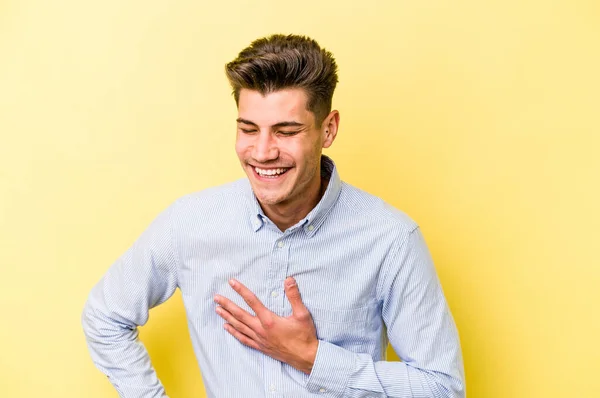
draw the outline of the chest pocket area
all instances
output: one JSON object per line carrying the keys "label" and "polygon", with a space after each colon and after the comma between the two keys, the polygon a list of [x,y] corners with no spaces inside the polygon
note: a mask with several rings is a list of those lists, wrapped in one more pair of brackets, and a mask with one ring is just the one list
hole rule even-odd
{"label": "chest pocket area", "polygon": [[315,324],[318,339],[323,340],[353,351],[358,348],[368,343],[367,338],[368,333],[371,328],[371,321],[375,315],[377,306],[374,305],[351,309],[335,309],[313,308],[309,309]]}

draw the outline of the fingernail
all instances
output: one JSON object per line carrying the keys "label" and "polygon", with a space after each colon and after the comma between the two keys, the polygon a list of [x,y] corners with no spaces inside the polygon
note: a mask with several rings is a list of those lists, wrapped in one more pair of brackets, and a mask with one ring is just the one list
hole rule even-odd
{"label": "fingernail", "polygon": [[232,287],[234,287],[236,283],[235,280],[231,279],[230,278],[229,283]]}
{"label": "fingernail", "polygon": [[296,285],[296,283],[294,279],[293,278],[289,278],[287,279],[286,279],[285,283],[288,288],[290,288]]}

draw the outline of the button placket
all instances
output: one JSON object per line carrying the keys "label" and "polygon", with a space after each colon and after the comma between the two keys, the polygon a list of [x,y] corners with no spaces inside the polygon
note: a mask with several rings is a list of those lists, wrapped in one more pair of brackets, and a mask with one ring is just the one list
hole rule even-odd
{"label": "button placket", "polygon": [[285,234],[279,237],[274,243],[272,255],[271,270],[271,274],[274,277],[269,281],[270,294],[269,292],[270,307],[277,315],[282,316],[284,309],[284,288],[283,284],[286,277],[288,267],[290,244],[289,235]]}
{"label": "button placket", "polygon": [[265,396],[272,397],[283,397],[285,388],[284,377],[282,371],[282,363],[270,357],[265,356],[264,361],[264,386]]}

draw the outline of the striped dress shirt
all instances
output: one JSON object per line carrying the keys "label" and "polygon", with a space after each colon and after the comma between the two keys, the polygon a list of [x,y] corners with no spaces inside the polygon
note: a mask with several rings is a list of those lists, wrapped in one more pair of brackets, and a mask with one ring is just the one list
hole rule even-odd
{"label": "striped dress shirt", "polygon": [[[377,198],[341,181],[332,159],[322,156],[322,175],[330,181],[318,205],[303,219],[283,232],[264,215],[247,179],[187,195],[177,200],[160,214],[92,289],[84,308],[82,323],[93,362],[109,379],[122,398],[167,397],[166,393],[153,368],[146,350],[138,337],[137,327],[147,322],[150,309],[164,302],[179,288],[182,295],[193,345],[208,397],[391,397],[412,398],[465,396],[464,373],[458,333],[425,242],[418,226],[406,215]],[[214,294],[225,296],[249,312],[254,313],[228,283],[231,278],[237,279],[253,291],[266,307],[280,316],[291,315],[291,307],[284,293],[284,281],[290,275],[296,279],[304,303],[314,319],[319,345],[310,376],[242,344],[223,328],[224,321],[215,311]],[[385,351],[389,341],[402,362],[386,361]]]}

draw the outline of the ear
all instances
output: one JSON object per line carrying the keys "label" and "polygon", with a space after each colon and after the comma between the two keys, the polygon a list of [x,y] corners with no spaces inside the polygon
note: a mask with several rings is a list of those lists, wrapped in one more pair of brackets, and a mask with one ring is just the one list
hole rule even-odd
{"label": "ear", "polygon": [[324,135],[323,148],[329,148],[332,144],[336,137],[339,126],[340,120],[340,116],[338,110],[332,110],[323,122],[321,127],[323,135]]}

